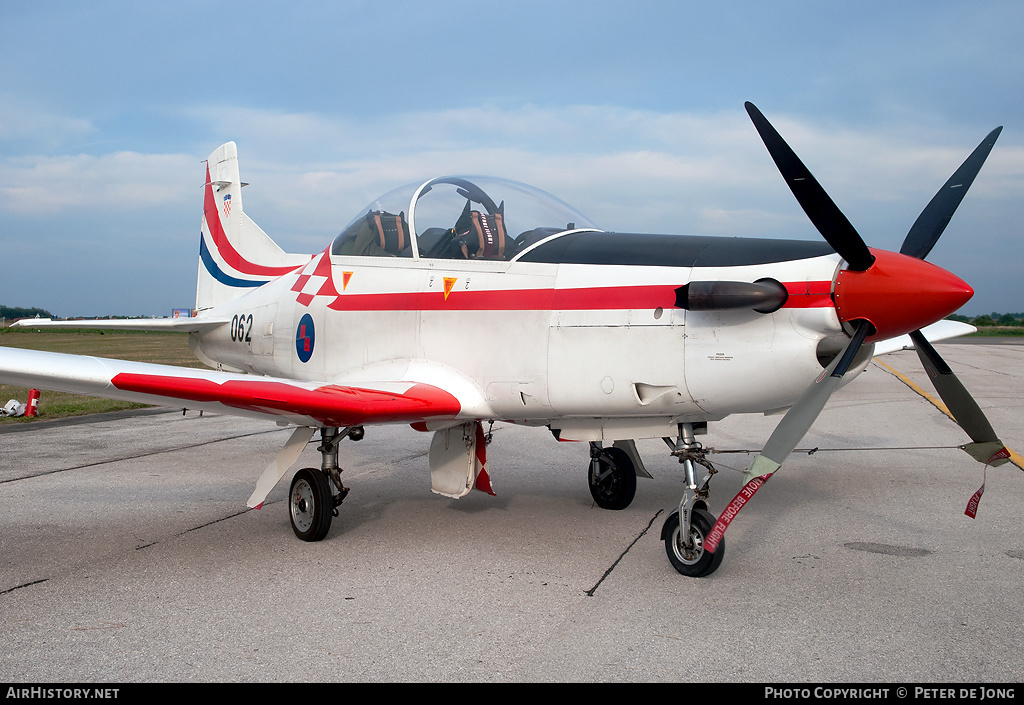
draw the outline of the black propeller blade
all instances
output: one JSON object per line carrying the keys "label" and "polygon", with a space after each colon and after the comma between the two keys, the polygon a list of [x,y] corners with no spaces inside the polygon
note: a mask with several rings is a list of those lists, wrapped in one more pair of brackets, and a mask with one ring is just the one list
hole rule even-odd
{"label": "black propeller blade", "polygon": [[[919,329],[910,334],[921,361],[933,385],[952,416],[973,441],[964,448],[980,462],[998,465],[1007,462],[1006,458],[996,457],[1004,447],[988,420],[974,399]],[[935,195],[912,226],[901,248],[901,254],[923,259],[927,256],[943,232],[987,158],[1003,128],[999,127],[989,133]]]}
{"label": "black propeller blade", "polygon": [[1004,447],[988,420],[974,399],[941,357],[920,331],[915,331],[910,334],[922,363],[933,385],[952,416],[974,442],[964,448],[980,462],[996,466],[1007,462],[1006,458],[994,458]]}
{"label": "black propeller blade", "polygon": [[789,187],[811,221],[824,238],[847,262],[851,270],[863,271],[869,268],[875,259],[859,234],[794,152],[759,110],[751,102],[746,102],[745,107],[754,125]]}
{"label": "black propeller blade", "polygon": [[936,194],[917,219],[903,242],[900,253],[924,260],[946,227],[984,163],[1003,127],[997,127],[985,138]]}

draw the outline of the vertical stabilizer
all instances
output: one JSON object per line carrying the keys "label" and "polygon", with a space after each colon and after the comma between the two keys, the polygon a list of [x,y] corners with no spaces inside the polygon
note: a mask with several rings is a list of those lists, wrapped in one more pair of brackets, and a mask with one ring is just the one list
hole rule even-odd
{"label": "vertical stabilizer", "polygon": [[239,177],[237,150],[235,142],[228,142],[214,151],[208,159],[201,233],[196,306],[197,310],[204,310],[237,297],[293,270],[309,260],[309,255],[286,254],[243,212],[241,191],[243,185]]}

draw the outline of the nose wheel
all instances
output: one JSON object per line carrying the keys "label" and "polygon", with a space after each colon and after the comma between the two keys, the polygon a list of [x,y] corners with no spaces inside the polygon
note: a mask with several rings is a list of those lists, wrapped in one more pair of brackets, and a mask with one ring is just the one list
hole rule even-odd
{"label": "nose wheel", "polygon": [[675,569],[681,574],[690,577],[703,577],[711,574],[718,568],[724,557],[724,538],[720,541],[715,552],[711,553],[704,548],[704,540],[715,524],[715,518],[703,508],[694,507],[691,512],[689,536],[685,538],[681,529],[678,511],[670,515],[663,526],[662,535],[669,560]]}

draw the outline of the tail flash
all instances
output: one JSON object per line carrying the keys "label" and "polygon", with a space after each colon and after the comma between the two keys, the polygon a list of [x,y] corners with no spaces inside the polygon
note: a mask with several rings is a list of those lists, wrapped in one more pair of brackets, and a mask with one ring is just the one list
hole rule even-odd
{"label": "tail flash", "polygon": [[291,271],[309,260],[309,255],[293,255],[285,253],[243,212],[241,191],[243,184],[239,177],[237,150],[234,142],[228,142],[213,152],[208,159],[204,195],[204,208],[201,231],[196,309],[203,310],[228,301]]}

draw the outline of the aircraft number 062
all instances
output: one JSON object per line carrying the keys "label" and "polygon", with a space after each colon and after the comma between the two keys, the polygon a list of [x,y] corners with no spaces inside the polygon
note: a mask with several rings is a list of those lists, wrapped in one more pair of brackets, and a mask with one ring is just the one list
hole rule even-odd
{"label": "aircraft number 062", "polygon": [[252,314],[243,314],[233,316],[231,323],[230,335],[233,342],[240,342],[251,343],[251,331],[253,324],[253,318]]}

